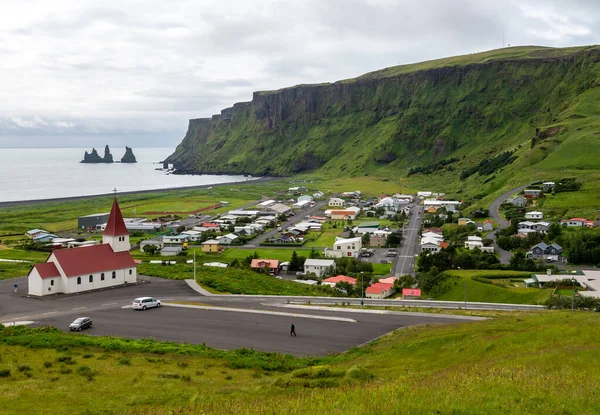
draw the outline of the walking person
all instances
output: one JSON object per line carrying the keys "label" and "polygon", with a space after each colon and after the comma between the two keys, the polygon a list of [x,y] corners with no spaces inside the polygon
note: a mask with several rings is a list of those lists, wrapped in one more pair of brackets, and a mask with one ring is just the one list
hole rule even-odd
{"label": "walking person", "polygon": [[293,324],[291,324],[290,332],[290,336],[296,336],[295,327],[295,325]]}

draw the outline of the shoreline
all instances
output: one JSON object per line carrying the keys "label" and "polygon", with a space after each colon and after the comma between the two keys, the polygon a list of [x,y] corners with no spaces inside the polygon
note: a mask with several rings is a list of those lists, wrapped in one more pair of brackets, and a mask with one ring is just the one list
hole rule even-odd
{"label": "shoreline", "polygon": [[[180,190],[189,190],[213,187],[230,186],[234,184],[262,183],[286,178],[272,177],[262,177],[254,179],[239,181],[211,184],[195,185],[142,190],[121,192],[117,192],[118,195],[128,195],[148,193],[164,192]],[[10,201],[0,202],[0,207],[12,207],[45,203],[52,202],[76,201],[103,197],[112,196],[112,192],[106,193],[93,195],[73,196],[61,197],[55,198],[35,199],[15,201]]]}

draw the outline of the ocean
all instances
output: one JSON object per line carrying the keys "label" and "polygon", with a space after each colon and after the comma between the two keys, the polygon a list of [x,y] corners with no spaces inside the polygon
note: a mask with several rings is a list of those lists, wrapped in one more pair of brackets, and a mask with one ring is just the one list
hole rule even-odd
{"label": "ocean", "polygon": [[[206,185],[221,183],[247,181],[253,178],[231,175],[170,175],[163,171],[155,170],[164,167],[159,163],[173,152],[173,148],[133,148],[138,163],[86,164],[80,163],[84,156],[84,152],[92,149],[70,148],[0,148],[0,202],[31,200],[105,194],[112,192],[115,187],[118,192],[174,188],[187,186]],[[111,147],[111,153],[116,161],[125,154],[125,148]],[[99,156],[103,156],[104,147],[98,149]]]}

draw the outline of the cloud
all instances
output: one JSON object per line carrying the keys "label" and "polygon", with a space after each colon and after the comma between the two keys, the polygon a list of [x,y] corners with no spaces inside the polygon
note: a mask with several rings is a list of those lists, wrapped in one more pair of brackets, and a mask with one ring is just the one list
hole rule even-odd
{"label": "cloud", "polygon": [[498,48],[504,44],[562,46],[600,43],[600,2],[592,0],[423,0],[419,1],[397,0],[262,0],[260,4],[243,0],[172,0],[168,2],[147,2],[139,0],[55,0],[50,4],[43,0],[22,0],[5,4],[0,19],[0,53],[3,63],[0,67],[0,130],[20,134],[48,133],[57,135],[79,133],[114,134],[147,132],[183,135],[189,118],[207,117],[237,102],[250,100],[253,91],[275,89],[303,83],[333,82],[389,66]]}

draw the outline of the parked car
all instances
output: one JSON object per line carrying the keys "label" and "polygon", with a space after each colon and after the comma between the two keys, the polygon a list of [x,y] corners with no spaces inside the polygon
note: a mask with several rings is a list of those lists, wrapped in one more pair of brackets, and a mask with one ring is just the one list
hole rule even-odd
{"label": "parked car", "polygon": [[71,323],[69,327],[71,331],[80,331],[87,328],[91,328],[92,326],[92,321],[90,317],[81,317],[76,319]]}
{"label": "parked car", "polygon": [[374,255],[374,250],[370,249],[362,249],[359,255],[361,257],[370,257]]}
{"label": "parked car", "polygon": [[132,307],[134,309],[142,310],[146,310],[148,308],[157,307],[157,308],[161,306],[161,302],[158,300],[152,297],[142,297],[134,299]]}
{"label": "parked car", "polygon": [[394,249],[390,249],[389,251],[388,249],[386,256],[391,257],[398,255],[398,251]]}

